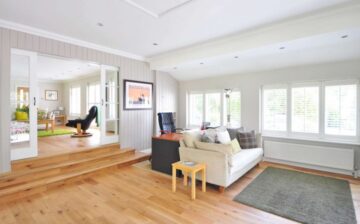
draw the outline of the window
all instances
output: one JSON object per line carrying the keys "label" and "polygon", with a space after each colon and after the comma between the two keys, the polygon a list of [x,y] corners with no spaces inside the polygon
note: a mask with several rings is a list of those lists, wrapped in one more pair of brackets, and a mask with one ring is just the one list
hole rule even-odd
{"label": "window", "polygon": [[81,88],[79,87],[70,87],[70,110],[69,108],[70,115],[80,115],[81,111]]}
{"label": "window", "polygon": [[[240,91],[232,91],[230,95],[229,102],[227,99],[224,93],[224,110],[223,123],[224,125],[228,125],[230,127],[240,127],[241,125],[241,96]],[[227,118],[228,112],[227,114],[228,109],[230,111],[229,116],[230,114],[230,123],[228,124]]]}
{"label": "window", "polygon": [[277,88],[269,87],[265,86],[262,90],[262,129],[265,134],[274,134],[275,130],[277,135],[282,134],[289,137],[303,137],[322,138],[326,140],[336,140],[351,141],[360,140],[358,128],[360,125],[358,118],[359,114],[358,109],[360,101],[358,99],[358,81],[325,81],[317,83],[283,85]]}
{"label": "window", "polygon": [[199,127],[202,125],[202,122],[210,122],[210,126],[228,126],[227,118],[227,114],[228,106],[230,107],[230,122],[229,127],[241,127],[241,96],[240,91],[233,91],[230,95],[229,106],[224,92],[220,90],[220,91],[193,92],[188,94],[187,123],[188,126]]}
{"label": "window", "polygon": [[263,89],[263,126],[264,130],[271,131],[287,131],[287,88],[275,88],[273,89]]}
{"label": "window", "polygon": [[98,106],[101,104],[101,100],[100,85],[99,83],[92,83],[87,86],[87,110],[88,110],[93,106]]}
{"label": "window", "polygon": [[190,125],[199,126],[202,124],[203,120],[203,94],[201,93],[191,93],[193,94],[189,94],[189,123]]}
{"label": "window", "polygon": [[356,135],[357,117],[357,85],[330,85],[325,87],[325,134],[332,135],[339,135],[354,136]]}
{"label": "window", "polygon": [[220,126],[221,124],[221,93],[206,93],[205,96],[205,120],[206,122],[210,122],[211,126]]}
{"label": "window", "polygon": [[291,98],[292,103],[291,116],[292,117],[291,124],[292,130],[293,132],[310,133],[319,133],[319,86],[312,86],[308,87],[294,87],[291,92],[292,100]]}

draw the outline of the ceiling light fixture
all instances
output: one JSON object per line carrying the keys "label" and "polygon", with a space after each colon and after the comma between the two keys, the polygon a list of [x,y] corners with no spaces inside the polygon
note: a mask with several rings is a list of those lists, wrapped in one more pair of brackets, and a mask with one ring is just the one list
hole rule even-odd
{"label": "ceiling light fixture", "polygon": [[200,61],[200,65],[203,65],[205,63],[201,62]]}
{"label": "ceiling light fixture", "polygon": [[283,46],[278,49],[283,50],[286,48]]}
{"label": "ceiling light fixture", "polygon": [[98,21],[97,26],[102,27],[104,26],[104,24],[100,22],[99,23]]}
{"label": "ceiling light fixture", "polygon": [[158,46],[158,43],[154,42],[153,45],[154,46]]}
{"label": "ceiling light fixture", "polygon": [[347,38],[348,36],[349,35],[344,35],[340,37],[344,39]]}
{"label": "ceiling light fixture", "polygon": [[236,59],[240,58],[238,56],[234,56],[235,60]]}

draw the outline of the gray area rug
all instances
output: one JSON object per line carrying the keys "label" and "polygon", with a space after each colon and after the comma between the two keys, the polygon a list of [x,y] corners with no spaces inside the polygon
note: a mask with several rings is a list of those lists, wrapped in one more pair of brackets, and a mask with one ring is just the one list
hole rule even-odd
{"label": "gray area rug", "polygon": [[294,171],[276,168],[268,167],[252,182],[239,194],[234,199],[235,201],[257,208],[261,210],[303,223],[324,224],[357,224],[350,187],[348,181],[325,177]]}

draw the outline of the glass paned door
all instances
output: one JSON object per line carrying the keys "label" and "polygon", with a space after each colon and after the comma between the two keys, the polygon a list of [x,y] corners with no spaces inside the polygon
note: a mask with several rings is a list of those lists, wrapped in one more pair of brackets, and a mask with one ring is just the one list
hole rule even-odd
{"label": "glass paned door", "polygon": [[119,142],[119,88],[120,90],[119,81],[119,69],[115,67],[108,66],[102,65],[101,68],[101,89],[102,95],[101,126],[101,143],[106,144]]}
{"label": "glass paned door", "polygon": [[36,72],[37,54],[33,52],[24,51],[22,50],[12,49],[11,54],[10,98],[11,117],[10,126],[10,138],[11,160],[16,160],[38,156],[37,143],[37,108],[36,104],[37,82]]}

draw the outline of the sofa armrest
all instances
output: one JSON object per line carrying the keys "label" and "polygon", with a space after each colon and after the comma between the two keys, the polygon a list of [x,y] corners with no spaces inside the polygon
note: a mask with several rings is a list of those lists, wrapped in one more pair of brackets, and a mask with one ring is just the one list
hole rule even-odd
{"label": "sofa armrest", "polygon": [[230,175],[229,158],[226,154],[220,152],[204,150],[185,147],[180,147],[179,149],[180,159],[183,161],[193,161],[199,163],[205,163],[207,167],[207,171],[206,174],[207,178],[207,182],[221,186],[226,186],[227,181]]}

